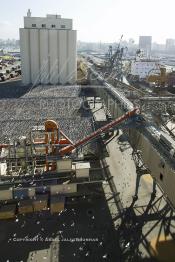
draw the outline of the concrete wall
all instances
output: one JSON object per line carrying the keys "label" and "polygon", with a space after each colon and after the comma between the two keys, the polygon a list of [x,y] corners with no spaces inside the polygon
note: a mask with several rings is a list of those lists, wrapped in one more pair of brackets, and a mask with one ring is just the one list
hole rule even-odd
{"label": "concrete wall", "polygon": [[70,31],[68,31],[68,38],[67,42],[68,46],[68,80],[67,80],[70,84],[74,84],[76,82],[77,76],[77,68],[76,55],[77,51],[76,42],[77,37],[76,35],[76,31],[72,30]]}
{"label": "concrete wall", "polygon": [[30,54],[31,72],[31,83],[35,85],[39,83],[40,83],[40,68],[39,53],[40,55],[39,46],[39,30],[37,29],[30,29]]}
{"label": "concrete wall", "polygon": [[49,31],[47,30],[39,30],[40,38],[40,79],[41,83],[46,84],[48,84],[50,82],[49,75],[50,71],[49,73]]}
{"label": "concrete wall", "polygon": [[20,29],[20,35],[21,43],[20,47],[21,55],[21,62],[22,74],[22,78],[23,84],[27,84],[31,83],[31,81],[30,74],[31,76],[30,69],[30,39],[29,30],[24,29]]}
{"label": "concrete wall", "polygon": [[68,72],[67,67],[68,60],[67,59],[67,31],[65,30],[60,30],[59,32],[58,30],[59,37],[58,35],[59,43],[59,55],[58,53],[59,61],[59,77],[60,83],[65,84],[67,81]]}
{"label": "concrete wall", "polygon": [[[175,170],[173,170],[169,162],[164,160],[164,159],[156,149],[144,135],[134,129],[130,130],[130,143],[136,147],[136,149],[141,150],[141,154],[145,164],[147,165],[152,175],[163,190],[165,194],[171,202],[175,208],[175,193],[174,189],[175,181]],[[162,174],[163,178],[161,180],[161,176]]]}
{"label": "concrete wall", "polygon": [[27,85],[27,84],[31,83],[35,85],[40,83],[43,84],[59,84],[57,83],[64,84],[68,83],[73,85],[77,79],[77,63],[76,59],[77,53],[76,42],[77,36],[75,30],[36,29],[20,29],[21,53],[22,65],[23,83]]}
{"label": "concrete wall", "polygon": [[56,30],[49,30],[49,48],[50,66],[50,82],[51,84],[55,84],[59,83],[59,63],[58,65],[59,58],[58,51],[59,53],[58,36],[58,31]]}
{"label": "concrete wall", "polygon": [[[24,17],[24,28],[35,28],[31,25],[36,24],[36,29],[43,29],[42,25],[45,24],[47,29],[53,29],[52,26],[53,25],[55,25],[55,29],[64,29],[71,30],[72,28],[72,19],[59,18],[49,17]],[[65,28],[62,28],[62,26],[65,26]]]}

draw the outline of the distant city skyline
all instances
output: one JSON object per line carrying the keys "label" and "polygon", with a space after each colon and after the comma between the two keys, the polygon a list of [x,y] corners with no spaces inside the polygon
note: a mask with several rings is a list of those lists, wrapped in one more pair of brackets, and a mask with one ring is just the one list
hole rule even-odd
{"label": "distant city skyline", "polygon": [[141,4],[139,0],[89,0],[85,1],[75,0],[74,1],[68,0],[38,0],[36,1],[32,0],[28,1],[15,0],[11,1],[3,1],[1,4],[0,31],[0,39],[19,39],[19,28],[22,27],[23,18],[26,14],[29,7],[32,12],[32,16],[43,16],[47,13],[59,14],[63,17],[68,18],[72,18],[74,22],[74,27],[78,32],[78,40],[86,42],[104,42],[108,43],[117,42],[122,34],[124,35],[123,39],[128,41],[129,38],[133,38],[137,44],[138,43],[140,35],[148,35],[152,36],[152,42],[156,42],[161,44],[165,44],[167,38],[171,38],[175,39],[175,34],[172,28],[174,13],[173,4],[173,0],[167,0],[165,5],[161,6],[160,1],[145,0],[145,4]]}
{"label": "distant city skyline", "polygon": [[[80,43],[99,44],[99,45],[102,44],[118,44],[120,40],[119,38],[118,40],[114,42],[110,42],[96,41],[85,41],[78,39],[77,42]],[[10,42],[11,45],[12,41],[14,43],[19,44],[19,42],[20,40],[16,38],[0,38],[0,43],[3,42],[3,43],[6,42]],[[169,40],[169,39],[170,38],[166,38],[164,43],[160,43],[155,41],[152,42],[152,46],[156,45],[165,46],[167,45],[167,40]],[[124,43],[128,43],[128,45],[131,45],[131,42],[130,41],[132,38],[128,39],[125,39],[121,42]],[[132,45],[140,47],[139,46],[139,37],[141,36],[138,36],[138,41],[136,41],[132,42]],[[173,39],[171,38],[170,40],[173,40],[174,41],[174,47],[175,45],[175,38]]]}

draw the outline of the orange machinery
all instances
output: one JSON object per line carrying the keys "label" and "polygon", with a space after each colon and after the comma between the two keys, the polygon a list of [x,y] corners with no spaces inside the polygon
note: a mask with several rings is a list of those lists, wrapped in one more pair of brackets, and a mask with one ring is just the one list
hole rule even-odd
{"label": "orange machinery", "polygon": [[166,87],[166,86],[170,87],[174,87],[175,85],[175,71],[170,72],[168,73],[166,72],[166,68],[162,67],[160,67],[160,74],[158,75],[151,74],[147,77],[147,81],[150,83],[154,83],[159,87]]}
{"label": "orange machinery", "polygon": [[[59,127],[59,126],[55,121],[51,120],[47,120],[45,123],[45,137],[44,141],[40,139],[40,143],[45,145],[46,161],[46,171],[52,170],[51,171],[57,170],[56,169],[56,158],[54,161],[54,155],[55,157],[59,156],[61,158],[69,154],[75,149],[90,142],[101,134],[106,132],[112,128],[113,127],[119,124],[130,117],[135,115],[138,110],[138,108],[136,108],[131,111],[128,112],[122,116],[114,120],[108,124],[98,129],[91,134],[82,139],[81,139],[74,143],[69,139]],[[38,145],[38,141],[36,141],[37,146]]]}
{"label": "orange machinery", "polygon": [[[46,156],[46,171],[52,170],[50,171],[56,170],[56,160],[58,156],[61,158],[66,155],[69,154],[75,149],[90,142],[101,134],[106,132],[115,126],[116,126],[122,122],[133,116],[138,112],[138,108],[136,108],[131,111],[128,112],[122,116],[116,119],[104,126],[96,130],[96,131],[82,139],[81,139],[74,143],[69,139],[59,127],[59,125],[53,120],[47,120],[45,123],[44,137],[40,138],[34,138],[31,142],[39,151],[36,152],[42,152],[42,154]],[[6,144],[2,144],[4,145],[0,145],[0,149],[3,148],[7,148],[10,146]]]}
{"label": "orange machinery", "polygon": [[[59,127],[57,123],[53,120],[47,120],[45,123],[45,141],[44,141],[46,145],[46,156],[49,155],[57,155],[57,149],[56,145],[60,145],[60,147],[68,145],[73,145],[73,143],[63,132]],[[56,168],[56,162],[51,162],[51,170],[55,170]],[[49,161],[47,159],[46,161],[46,171],[49,171],[50,165]],[[51,145],[51,150],[49,153],[49,145]]]}
{"label": "orange machinery", "polygon": [[166,87],[165,86],[168,80],[168,75],[166,73],[166,68],[162,67],[160,67],[160,74],[158,75],[154,74],[156,75],[152,74],[151,76],[151,74],[147,77],[147,81],[150,83],[156,83],[158,86],[162,87]]}

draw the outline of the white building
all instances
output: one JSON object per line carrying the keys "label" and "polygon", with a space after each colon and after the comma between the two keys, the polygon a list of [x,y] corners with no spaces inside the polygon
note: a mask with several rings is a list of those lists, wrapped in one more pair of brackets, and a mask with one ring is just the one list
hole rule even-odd
{"label": "white building", "polygon": [[141,79],[145,79],[151,72],[152,71],[154,70],[154,74],[155,74],[157,70],[159,73],[159,62],[158,60],[142,59],[138,61],[132,61],[131,63],[131,67],[130,74],[134,76],[138,76],[140,80]]}
{"label": "white building", "polygon": [[77,40],[76,31],[72,29],[72,19],[64,19],[59,15],[48,15],[45,17],[31,17],[31,13],[29,9],[27,15],[24,19],[24,28],[20,28],[20,42],[21,56],[22,78],[23,84],[27,85],[31,83],[35,85],[40,84],[66,84],[64,83],[74,84],[77,79],[77,53],[76,44]]}

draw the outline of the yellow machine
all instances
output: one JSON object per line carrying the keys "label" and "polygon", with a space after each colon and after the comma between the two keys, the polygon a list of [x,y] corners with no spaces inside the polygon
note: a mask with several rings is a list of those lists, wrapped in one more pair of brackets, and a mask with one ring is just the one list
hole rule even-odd
{"label": "yellow machine", "polygon": [[149,74],[149,75],[146,80],[147,80],[148,83],[155,83],[155,85],[156,87],[165,88],[165,87],[170,88],[174,88],[175,86],[175,71],[170,72],[168,73],[166,72],[166,68],[162,67],[160,67],[159,70],[160,70],[160,74],[151,74],[153,75]]}
{"label": "yellow machine", "polygon": [[160,67],[160,74],[158,75],[149,75],[147,78],[147,82],[151,83],[155,83],[157,85],[155,86],[161,87],[165,87],[166,83],[167,85],[168,79],[168,75],[166,73],[166,68],[162,67]]}
{"label": "yellow machine", "polygon": [[79,59],[77,63],[77,79],[78,77],[77,82],[79,84],[85,84],[87,83],[88,73],[87,67],[83,60],[84,59]]}

